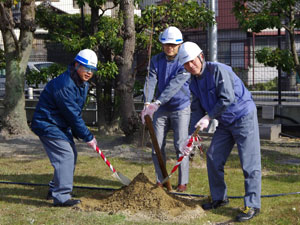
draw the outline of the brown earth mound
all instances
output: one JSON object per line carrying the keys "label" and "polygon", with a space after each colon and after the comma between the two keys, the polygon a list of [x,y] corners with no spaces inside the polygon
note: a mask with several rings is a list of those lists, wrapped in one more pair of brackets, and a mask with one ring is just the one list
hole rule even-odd
{"label": "brown earth mound", "polygon": [[95,210],[105,212],[109,212],[109,214],[118,213],[123,213],[130,216],[134,215],[133,220],[149,218],[153,219],[175,221],[179,222],[181,220],[185,221],[197,217],[201,217],[204,212],[200,206],[199,200],[195,200],[179,197],[173,194],[169,194],[163,189],[150,182],[148,178],[143,173],[139,173],[127,187],[124,187],[110,195],[105,197],[100,195],[94,196],[88,199],[82,199],[82,204],[78,207],[85,211]]}

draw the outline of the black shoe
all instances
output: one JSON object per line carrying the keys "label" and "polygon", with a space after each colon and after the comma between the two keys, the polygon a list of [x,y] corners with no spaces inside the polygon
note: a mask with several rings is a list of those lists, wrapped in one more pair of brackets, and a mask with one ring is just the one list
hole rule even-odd
{"label": "black shoe", "polygon": [[[52,191],[49,190],[46,197],[47,200],[53,200]],[[71,197],[72,199],[72,197],[76,197],[77,196],[72,193],[70,193]]]}
{"label": "black shoe", "polygon": [[46,197],[47,200],[52,200],[53,198],[52,193],[53,192],[49,190]]}
{"label": "black shoe", "polygon": [[66,202],[62,203],[54,203],[54,206],[57,207],[71,207],[80,203],[81,203],[81,200],[71,199],[67,200]]}
{"label": "black shoe", "polygon": [[223,200],[216,200],[210,203],[203,204],[202,207],[204,210],[208,210],[215,209],[219,207],[227,205],[229,202],[229,201],[227,198]]}
{"label": "black shoe", "polygon": [[259,208],[245,207],[245,210],[244,211],[237,215],[236,220],[236,221],[241,222],[246,221],[252,219],[252,218],[260,213],[260,209]]}

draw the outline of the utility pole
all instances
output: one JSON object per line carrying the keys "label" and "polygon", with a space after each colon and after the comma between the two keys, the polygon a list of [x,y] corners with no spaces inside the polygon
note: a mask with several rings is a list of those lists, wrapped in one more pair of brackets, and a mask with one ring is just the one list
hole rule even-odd
{"label": "utility pole", "polygon": [[[213,25],[209,25],[207,37],[208,37],[208,47],[209,53],[208,57],[209,61],[211,61],[216,62],[218,57],[217,56],[217,48],[218,44],[217,33],[217,25],[215,22]],[[216,0],[208,0],[207,3],[208,8],[212,11],[214,12],[214,21],[216,21]],[[214,133],[218,125],[218,121],[216,119],[212,119],[210,123],[208,129],[208,133]]]}
{"label": "utility pole", "polygon": [[[217,37],[217,25],[216,23],[208,27],[208,35],[207,33],[208,38],[208,42],[209,58],[208,56],[209,61],[211,61],[216,62],[218,57],[217,56],[217,48],[218,44]],[[207,3],[208,8],[212,11],[214,12],[214,19],[216,22],[216,0],[208,0]]]}

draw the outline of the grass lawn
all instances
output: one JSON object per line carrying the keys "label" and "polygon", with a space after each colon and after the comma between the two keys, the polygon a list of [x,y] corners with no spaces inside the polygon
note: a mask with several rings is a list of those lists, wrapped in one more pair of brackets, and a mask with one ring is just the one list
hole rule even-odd
{"label": "grass lawn", "polygon": [[[102,224],[175,224],[170,222],[132,221],[121,214],[110,214],[97,211],[86,212],[68,208],[52,207],[52,202],[44,199],[48,190],[48,186],[31,186],[1,183],[0,188],[0,224],[69,224],[87,225]],[[300,166],[296,164],[285,164],[281,162],[300,160],[300,144],[295,143],[291,145],[287,144],[275,145],[267,143],[262,143],[262,165],[263,169],[262,188],[262,202],[261,214],[245,224],[300,224],[300,194],[295,194],[276,197],[266,197],[274,194],[300,192]],[[204,217],[191,220],[186,224],[234,224],[233,220],[243,206],[243,199],[239,197],[244,195],[243,177],[236,149],[231,155],[225,167],[226,180],[230,199],[230,204],[218,209],[206,212]],[[111,176],[111,171],[99,157],[95,156],[79,155],[73,185],[85,188],[74,188],[74,193],[78,198],[92,196],[97,192],[110,193],[105,190],[88,189],[88,187],[96,187],[117,189],[121,187],[120,183]],[[1,157],[0,162],[0,181],[33,183],[40,184],[47,184],[51,178],[53,170],[47,158],[30,159],[15,157]],[[205,159],[198,154],[191,164],[190,173],[190,181],[187,193],[208,196],[209,192],[207,173],[205,166]],[[132,162],[116,158],[110,158],[111,163],[123,174],[132,179],[142,171],[148,178],[154,182],[154,169],[151,161],[143,163]],[[175,159],[169,159],[166,170],[170,171],[175,164]],[[171,177],[172,186],[177,184],[177,174]],[[202,203],[208,200],[208,197],[202,197]]]}

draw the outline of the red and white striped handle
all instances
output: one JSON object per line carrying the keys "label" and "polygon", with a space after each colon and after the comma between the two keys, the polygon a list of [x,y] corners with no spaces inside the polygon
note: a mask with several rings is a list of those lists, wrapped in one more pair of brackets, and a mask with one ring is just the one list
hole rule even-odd
{"label": "red and white striped handle", "polygon": [[101,157],[105,162],[109,168],[110,168],[113,173],[117,172],[116,171],[111,164],[104,155],[103,153],[97,145],[96,148],[97,153],[99,153]]}
{"label": "red and white striped handle", "polygon": [[[181,163],[184,157],[188,156],[187,155],[183,155],[179,157],[177,161],[175,166],[173,168],[170,173],[162,182],[162,184],[166,182],[172,175],[177,169]],[[189,147],[191,147],[194,141],[194,140],[198,142],[199,141],[200,141],[198,137],[197,136],[198,133],[200,129],[200,127],[197,127],[197,128],[192,135],[188,142],[186,146]],[[199,147],[202,149],[202,148],[201,144]]]}
{"label": "red and white striped handle", "polygon": [[181,164],[181,162],[185,156],[183,154],[180,158],[179,156],[179,159],[178,159],[176,164],[173,168],[169,175],[170,177],[171,175],[171,174],[175,172],[180,164]]}

